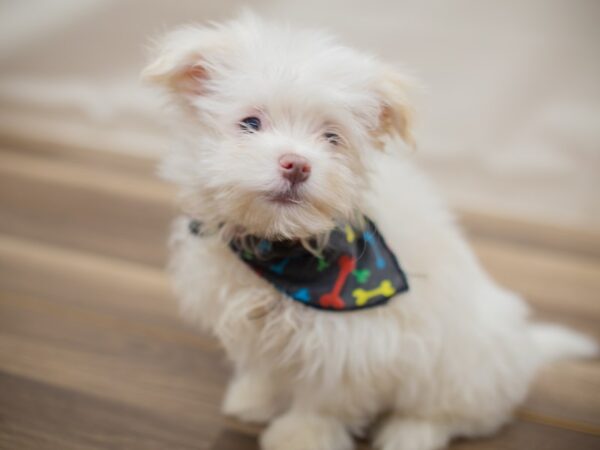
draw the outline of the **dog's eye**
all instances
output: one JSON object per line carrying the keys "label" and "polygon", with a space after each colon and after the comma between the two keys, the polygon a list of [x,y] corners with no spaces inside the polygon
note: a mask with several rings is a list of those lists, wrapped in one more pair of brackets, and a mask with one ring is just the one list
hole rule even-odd
{"label": "dog's eye", "polygon": [[261,127],[261,121],[258,117],[252,116],[251,117],[247,117],[241,120],[239,125],[242,130],[251,133],[257,131],[259,131]]}
{"label": "dog's eye", "polygon": [[328,133],[324,133],[323,137],[330,143],[336,146],[340,144],[341,140],[340,136],[338,134],[330,132],[326,132]]}

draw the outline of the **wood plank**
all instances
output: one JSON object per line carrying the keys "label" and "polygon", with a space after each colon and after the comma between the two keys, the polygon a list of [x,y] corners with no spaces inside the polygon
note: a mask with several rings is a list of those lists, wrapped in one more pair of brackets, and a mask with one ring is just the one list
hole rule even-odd
{"label": "wood plank", "polygon": [[484,266],[499,283],[524,296],[535,308],[558,317],[563,316],[577,318],[585,329],[600,338],[600,331],[596,326],[600,317],[600,259],[582,257],[543,249],[525,248],[515,243],[491,241],[484,239],[473,239],[474,248]]}
{"label": "wood plank", "polygon": [[161,413],[160,409],[151,412],[96,396],[88,395],[0,371],[0,447],[7,450],[87,450],[124,448],[133,450],[138,449],[155,450],[174,449],[187,450],[208,449],[215,433],[203,427],[191,426],[168,414]]}
{"label": "wood plank", "polygon": [[[86,146],[82,147],[81,138],[65,139],[65,134],[55,135],[33,135],[29,133],[15,132],[15,128],[20,128],[20,124],[11,119],[10,124],[4,123],[7,117],[0,112],[0,151],[12,151],[37,157],[62,161],[78,162],[90,166],[109,169],[113,171],[122,171],[130,174],[147,175],[154,173],[159,152],[154,155],[147,155],[148,149],[116,148],[107,148],[106,143],[100,139],[96,141],[85,141]],[[167,144],[166,139],[162,144]],[[154,144],[153,149],[158,148]]]}
{"label": "wood plank", "polygon": [[225,429],[220,432],[210,450],[260,450],[257,436],[229,429]]}
{"label": "wood plank", "polygon": [[192,345],[192,335],[187,342],[166,337],[164,333],[149,333],[133,324],[121,323],[118,331],[104,320],[93,320],[95,314],[84,317],[74,314],[71,308],[60,305],[51,305],[55,315],[48,315],[47,303],[42,300],[0,293],[0,367],[3,372],[127,405],[136,408],[172,415],[195,426],[220,423],[219,405],[228,371],[220,351],[216,348],[211,349],[200,343]]}
{"label": "wood plank", "polygon": [[600,365],[597,361],[561,361],[543,369],[537,376],[527,400],[520,414],[521,418],[526,420],[592,434],[600,435]]}
{"label": "wood plank", "polygon": [[112,170],[104,170],[96,167],[78,164],[71,161],[56,161],[13,152],[2,151],[0,155],[0,169],[4,173],[11,173],[27,179],[35,179],[58,183],[74,188],[84,187],[89,189],[93,188],[97,192],[112,194],[116,198],[123,196],[134,195],[141,200],[168,202],[172,201],[172,189],[167,185],[154,178],[150,179],[146,177],[119,173]]}
{"label": "wood plank", "polygon": [[65,146],[48,140],[26,141],[6,134],[6,130],[0,126],[0,152],[6,152],[35,157],[40,159],[58,162],[77,163],[85,167],[92,167],[113,172],[118,172],[129,175],[142,176],[151,179],[155,178],[158,158],[141,154],[103,148],[99,149],[90,148],[85,150],[77,146]]}
{"label": "wood plank", "polygon": [[0,151],[0,231],[30,238],[46,240],[55,244],[69,246],[140,262],[149,262],[157,266],[164,265],[166,257],[166,237],[169,223],[174,215],[172,204],[173,192],[166,185],[141,178],[83,167],[73,163],[48,161]]}
{"label": "wood plank", "polygon": [[462,440],[455,443],[449,448],[453,450],[527,450],[531,449],[550,450],[563,450],[567,449],[588,450],[598,449],[600,444],[600,437],[589,434],[580,433],[529,422],[518,421],[508,426],[495,436],[483,439],[471,440]]}
{"label": "wood plank", "polygon": [[160,324],[164,326],[178,328],[182,324],[177,313],[176,303],[172,295],[164,270],[123,260],[47,245],[37,242],[4,235],[0,235],[0,285],[4,291],[46,298],[54,302],[109,314],[114,317],[120,317],[148,324]]}
{"label": "wood plank", "polygon": [[578,255],[596,258],[600,257],[600,231],[591,229],[576,229],[549,223],[537,223],[517,218],[462,209],[459,214],[460,222],[469,235],[487,240],[502,241],[509,241],[527,248],[534,247],[561,252],[574,253]]}
{"label": "wood plank", "polygon": [[[518,243],[474,238],[474,248],[488,271],[504,286],[522,294],[531,305],[537,320],[563,324],[588,334],[600,341],[600,262],[595,258],[534,247],[524,247]],[[529,418],[536,417],[547,423],[559,420],[566,426],[573,422],[572,428],[600,431],[600,361],[568,361],[556,363],[544,369],[536,380],[524,408],[524,412]]]}

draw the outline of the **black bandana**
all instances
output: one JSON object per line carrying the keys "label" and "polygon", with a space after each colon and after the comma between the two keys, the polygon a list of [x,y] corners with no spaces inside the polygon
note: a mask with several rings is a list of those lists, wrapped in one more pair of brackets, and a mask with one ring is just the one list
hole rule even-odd
{"label": "black bandana", "polygon": [[[297,241],[270,241],[255,237],[246,238],[249,245],[244,246],[234,240],[229,247],[256,273],[292,299],[314,308],[337,311],[348,311],[383,305],[392,297],[409,289],[405,275],[399,266],[395,256],[387,246],[373,222],[366,218],[365,230],[355,230],[348,225],[332,230],[327,244],[319,257],[308,251]],[[190,230],[193,234],[200,235],[201,224],[196,221],[190,221]]]}

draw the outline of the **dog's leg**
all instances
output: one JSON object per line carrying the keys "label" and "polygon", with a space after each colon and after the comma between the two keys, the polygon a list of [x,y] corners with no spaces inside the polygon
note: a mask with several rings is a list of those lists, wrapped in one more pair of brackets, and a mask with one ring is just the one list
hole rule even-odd
{"label": "dog's leg", "polygon": [[402,450],[406,449],[417,450],[437,450],[445,448],[451,440],[458,437],[471,438],[478,438],[488,436],[495,433],[510,420],[511,414],[507,411],[496,415],[486,415],[474,416],[469,419],[462,415],[461,419],[453,420],[418,418],[413,418],[405,416],[393,415],[385,420],[375,435],[374,447],[380,450]]}
{"label": "dog's leg", "polygon": [[229,384],[223,403],[222,410],[224,414],[232,416],[246,422],[255,423],[265,423],[269,421],[278,413],[281,406],[278,402],[277,391],[273,378],[266,373],[259,371],[240,371]]}
{"label": "dog's leg", "polygon": [[352,438],[342,422],[335,417],[316,413],[302,413],[291,411],[276,419],[266,430],[261,437],[261,450],[352,450],[354,446]]}
{"label": "dog's leg", "polygon": [[378,450],[402,450],[406,449],[415,450],[436,450],[445,448],[452,436],[452,429],[442,422],[427,421],[426,419],[413,419],[406,417],[392,416],[385,421],[376,436],[374,444]]}

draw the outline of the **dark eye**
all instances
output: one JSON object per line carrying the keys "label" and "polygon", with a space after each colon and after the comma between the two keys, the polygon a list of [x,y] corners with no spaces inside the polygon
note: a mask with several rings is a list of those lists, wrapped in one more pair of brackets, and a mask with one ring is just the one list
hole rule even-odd
{"label": "dark eye", "polygon": [[334,145],[336,145],[340,144],[341,140],[340,136],[338,134],[330,132],[326,132],[328,133],[324,133],[323,137],[330,143]]}
{"label": "dark eye", "polygon": [[261,121],[258,117],[252,116],[251,117],[247,117],[240,121],[240,128],[245,131],[248,132],[253,133],[251,132],[259,131],[261,127]]}

